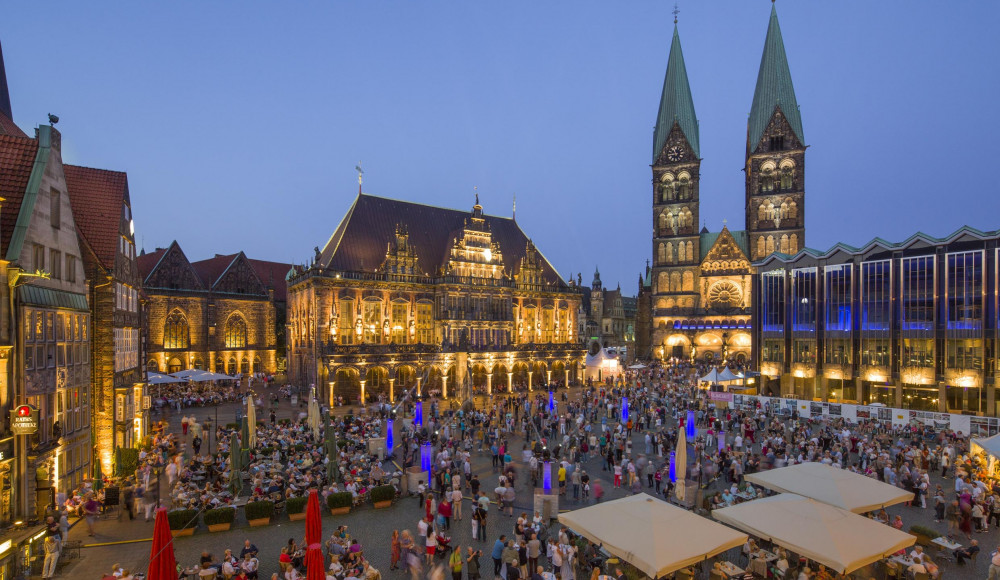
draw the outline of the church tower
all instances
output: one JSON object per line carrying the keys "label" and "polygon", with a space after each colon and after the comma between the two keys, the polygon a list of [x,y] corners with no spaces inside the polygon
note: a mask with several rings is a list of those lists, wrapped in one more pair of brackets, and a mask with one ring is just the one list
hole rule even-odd
{"label": "church tower", "polygon": [[675,20],[675,25],[653,138],[652,169],[653,266],[651,279],[654,345],[661,343],[659,319],[667,315],[688,312],[698,307],[699,293],[699,184],[700,166],[699,129]]}
{"label": "church tower", "polygon": [[774,252],[794,254],[805,246],[804,216],[805,148],[801,117],[796,98],[775,8],[773,4],[747,128],[747,147],[745,171],[746,185],[746,227],[752,261],[757,261]]}

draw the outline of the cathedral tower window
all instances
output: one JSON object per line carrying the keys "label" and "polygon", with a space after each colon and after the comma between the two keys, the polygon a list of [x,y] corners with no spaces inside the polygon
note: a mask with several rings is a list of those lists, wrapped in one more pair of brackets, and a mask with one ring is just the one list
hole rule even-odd
{"label": "cathedral tower window", "polygon": [[166,319],[164,325],[164,334],[163,345],[165,349],[184,349],[189,347],[189,327],[185,316],[179,311],[174,311]]}
{"label": "cathedral tower window", "polygon": [[775,251],[775,242],[774,237],[769,235],[766,241],[766,250],[765,254],[768,255]]}
{"label": "cathedral tower window", "polygon": [[766,254],[766,245],[764,236],[757,237],[757,253],[758,257],[764,257]]}
{"label": "cathedral tower window", "polygon": [[683,272],[683,291],[690,292],[694,290],[694,280],[693,273],[689,271]]}
{"label": "cathedral tower window", "polygon": [[787,234],[782,234],[780,241],[780,252],[785,254],[789,254],[789,239]]}
{"label": "cathedral tower window", "polygon": [[760,180],[760,192],[765,193],[770,192],[774,190],[774,180],[775,182],[774,168],[770,166],[762,168]]}
{"label": "cathedral tower window", "polygon": [[782,190],[789,190],[793,188],[794,168],[790,164],[786,164],[781,167],[780,174],[780,186]]}
{"label": "cathedral tower window", "polygon": [[678,197],[681,200],[686,200],[690,198],[690,177],[686,174],[681,174],[679,178]]}
{"label": "cathedral tower window", "polygon": [[681,283],[681,276],[679,272],[673,272],[670,276],[670,292],[679,292],[682,290]]}
{"label": "cathedral tower window", "polygon": [[797,234],[793,233],[789,239],[789,253],[792,254],[796,253],[798,250],[798,241]]}
{"label": "cathedral tower window", "polygon": [[686,248],[684,242],[680,242],[678,245],[678,262],[684,263],[688,258],[686,252]]}

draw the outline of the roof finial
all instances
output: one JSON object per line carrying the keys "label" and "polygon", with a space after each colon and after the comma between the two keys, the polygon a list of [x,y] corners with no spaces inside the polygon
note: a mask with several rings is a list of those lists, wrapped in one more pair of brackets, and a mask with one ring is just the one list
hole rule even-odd
{"label": "roof finial", "polygon": [[512,217],[512,221],[516,221],[516,192],[514,192],[513,195]]}
{"label": "roof finial", "polygon": [[362,162],[359,160],[358,164],[356,165],[355,169],[358,173],[359,195],[362,193],[361,189],[363,181],[363,175]]}
{"label": "roof finial", "polygon": [[728,220],[725,218],[723,218],[722,223],[723,221],[723,226],[726,227],[727,223]]}
{"label": "roof finial", "polygon": [[475,198],[475,205],[478,206],[480,205],[479,201],[478,192],[478,187],[476,186],[474,186]]}
{"label": "roof finial", "polygon": [[674,15],[674,24],[676,25],[678,22],[678,17],[679,11],[678,6],[675,2],[674,10],[673,8],[672,14]]}

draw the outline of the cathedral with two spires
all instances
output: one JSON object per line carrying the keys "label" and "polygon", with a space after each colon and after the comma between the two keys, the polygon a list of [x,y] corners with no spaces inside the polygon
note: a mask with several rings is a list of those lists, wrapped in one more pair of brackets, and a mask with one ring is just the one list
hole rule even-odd
{"label": "cathedral with two spires", "polygon": [[748,120],[745,165],[745,229],[733,231],[724,226],[719,233],[698,228],[701,162],[699,128],[675,19],[675,25],[653,138],[652,165],[652,262],[640,280],[636,324],[636,354],[640,357],[670,358],[744,362],[749,360],[751,343],[751,264],[773,253],[796,254],[805,244],[804,211],[805,145],[801,120],[775,8],[773,4]]}

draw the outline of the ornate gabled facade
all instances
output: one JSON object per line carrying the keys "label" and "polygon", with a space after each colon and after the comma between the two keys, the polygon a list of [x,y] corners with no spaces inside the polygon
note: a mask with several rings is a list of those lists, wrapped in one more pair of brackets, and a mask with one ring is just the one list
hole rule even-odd
{"label": "ornate gabled facade", "polygon": [[599,270],[595,269],[594,279],[589,290],[584,290],[582,303],[585,322],[583,337],[587,344],[589,352],[596,353],[599,348],[611,348],[630,358],[634,356],[636,336],[636,318],[637,302],[635,297],[623,296],[620,286],[613,290],[605,289],[601,280]]}
{"label": "ornate gabled facade", "polygon": [[656,358],[699,358],[706,361],[733,360],[741,363],[749,359],[751,342],[750,323],[752,261],[776,251],[795,252],[804,241],[804,200],[803,185],[804,151],[800,119],[776,14],[773,8],[747,129],[746,186],[746,231],[732,231],[724,226],[721,232],[698,231],[700,190],[700,135],[678,33],[675,25],[653,139],[652,176],[653,210],[652,263],[639,278],[637,356]]}
{"label": "ornate gabled facade", "polygon": [[280,366],[280,339],[284,329],[285,276],[292,265],[250,259],[243,253],[223,255],[191,263],[176,241],[167,248],[139,256],[138,261],[146,304],[146,370],[169,373],[194,368],[227,374],[276,373]]}
{"label": "ornate gabled facade", "polygon": [[331,402],[338,397],[350,402],[382,395],[392,399],[407,388],[465,399],[470,393],[574,381],[584,358],[577,325],[581,294],[567,285],[513,219],[485,215],[477,197],[471,213],[372,196],[360,193],[324,248],[317,248],[314,262],[289,272],[288,335],[290,381],[302,385],[314,384]]}
{"label": "ornate gabled facade", "polygon": [[149,431],[149,401],[145,379],[140,304],[141,279],[139,274],[127,175],[122,172],[66,165],[64,169],[70,200],[73,208],[86,276],[90,281],[89,300],[93,329],[91,334],[92,390],[92,424],[96,457],[105,473],[112,473],[114,449],[135,447]]}

